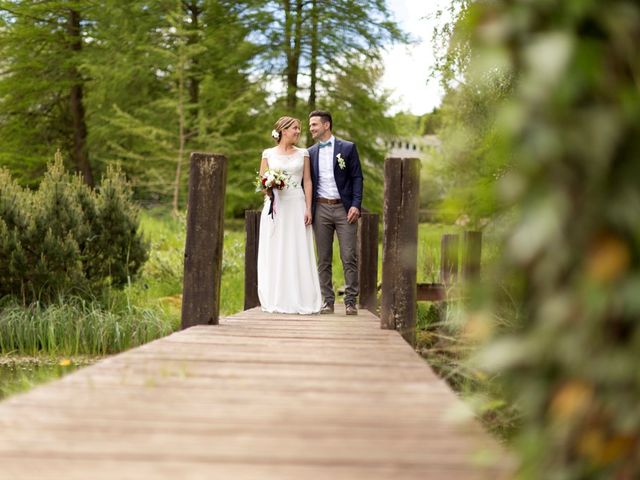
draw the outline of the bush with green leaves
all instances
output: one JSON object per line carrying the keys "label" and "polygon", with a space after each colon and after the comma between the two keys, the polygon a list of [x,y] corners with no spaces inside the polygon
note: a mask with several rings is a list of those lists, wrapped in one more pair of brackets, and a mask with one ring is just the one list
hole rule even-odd
{"label": "bush with green leaves", "polygon": [[[477,134],[470,146],[487,145],[469,156],[471,164],[505,165],[492,193],[513,216],[502,238],[502,256],[495,286],[509,285],[510,300],[519,312],[508,325],[496,325],[505,302],[498,289],[472,304],[465,328],[489,340],[473,364],[498,378],[510,403],[519,409],[523,417],[511,444],[521,459],[517,479],[640,479],[640,374],[640,179],[640,65],[637,52],[640,47],[640,5],[633,1],[535,0],[524,2],[501,0],[458,1],[464,11],[457,30],[468,40],[460,58],[469,59],[463,72],[467,89],[473,87],[473,95],[461,88],[458,93],[470,99],[497,78],[508,78],[510,87],[504,96],[493,96],[483,121],[486,131],[470,126]],[[459,156],[463,168],[465,155]]]}
{"label": "bush with green leaves", "polygon": [[57,156],[56,160],[50,165],[38,189],[34,191],[21,188],[6,170],[0,170],[0,297],[12,296],[26,304],[36,301],[50,302],[60,295],[71,293],[75,295],[86,296],[107,285],[119,287],[126,284],[138,272],[148,256],[148,246],[139,231],[138,211],[132,201],[132,192],[122,173],[117,169],[108,169],[99,189],[94,191],[85,185],[80,177],[65,172],[61,158]]}

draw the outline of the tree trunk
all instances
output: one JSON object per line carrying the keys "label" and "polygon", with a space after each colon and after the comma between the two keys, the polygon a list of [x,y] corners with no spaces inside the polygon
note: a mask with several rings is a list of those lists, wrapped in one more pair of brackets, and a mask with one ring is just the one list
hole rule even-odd
{"label": "tree trunk", "polygon": [[[319,30],[319,20],[317,0],[312,0],[311,5],[311,12],[310,16],[311,26],[311,33],[310,44],[311,48],[310,53],[310,88],[307,106],[309,112],[316,110],[317,73],[318,64],[319,42],[318,34]],[[309,147],[313,144],[313,140],[307,128],[306,131],[306,142]]]}
{"label": "tree trunk", "polygon": [[[191,117],[192,117],[194,129],[196,129],[197,125],[199,98],[199,91],[200,81],[198,69],[198,56],[191,57],[191,71],[188,77],[188,84],[190,108]],[[194,45],[198,40],[199,20],[203,10],[199,8],[196,1],[191,1],[187,6],[191,19],[191,24],[190,29],[192,33],[189,37],[188,41],[188,45]],[[194,131],[189,134],[195,136],[196,132]]]}
{"label": "tree trunk", "polygon": [[298,80],[300,61],[302,45],[302,34],[303,4],[303,0],[297,0],[296,5],[295,30],[294,43],[294,63],[295,95],[297,95],[298,85]]}
{"label": "tree trunk", "polygon": [[[90,186],[94,186],[94,180],[91,167],[88,156],[87,145],[87,132],[86,119],[83,101],[83,80],[77,68],[74,65],[71,70],[70,75],[73,80],[70,92],[70,110],[72,118],[74,143],[73,159],[77,169],[81,173],[86,184]],[[67,31],[70,41],[70,48],[75,56],[82,50],[82,42],[80,29],[81,18],[79,13],[75,10],[70,10],[67,25]]]}
{"label": "tree trunk", "polygon": [[302,20],[303,0],[296,0],[295,13],[291,11],[291,0],[283,0],[283,5],[285,13],[285,48],[287,59],[286,75],[287,77],[287,108],[291,114],[295,114],[297,103],[298,78],[299,68],[299,62],[301,54],[302,34]]}
{"label": "tree trunk", "polygon": [[186,47],[183,38],[179,38],[178,51],[178,63],[177,67],[178,81],[178,99],[177,112],[179,124],[179,144],[176,165],[176,172],[174,182],[174,187],[172,207],[172,212],[175,218],[179,212],[179,201],[181,174],[181,169],[184,155],[186,138],[185,125],[185,83],[187,55],[186,54]]}
{"label": "tree trunk", "polygon": [[293,51],[291,42],[292,40],[292,21],[291,4],[290,0],[282,0],[284,13],[285,13],[284,30],[284,46],[286,61],[285,75],[287,80],[287,100],[286,104],[288,109],[295,108],[295,93],[292,81],[293,77],[292,72],[292,65]]}

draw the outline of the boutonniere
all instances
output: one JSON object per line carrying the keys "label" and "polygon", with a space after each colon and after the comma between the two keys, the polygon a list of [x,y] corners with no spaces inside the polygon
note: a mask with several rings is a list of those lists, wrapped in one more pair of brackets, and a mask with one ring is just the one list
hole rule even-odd
{"label": "boutonniere", "polygon": [[337,157],[336,157],[338,164],[338,165],[340,168],[341,169],[345,169],[346,165],[344,158],[342,158],[341,153],[338,153]]}

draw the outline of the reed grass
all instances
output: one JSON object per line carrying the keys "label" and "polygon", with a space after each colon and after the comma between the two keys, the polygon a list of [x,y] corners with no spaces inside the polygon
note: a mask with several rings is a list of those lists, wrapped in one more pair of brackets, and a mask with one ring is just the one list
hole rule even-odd
{"label": "reed grass", "polygon": [[166,335],[178,327],[159,306],[121,305],[115,302],[107,306],[94,299],[90,301],[77,297],[60,298],[56,303],[45,305],[35,303],[26,307],[13,301],[6,302],[0,309],[0,354],[18,353],[24,355],[36,355],[44,353],[51,355],[106,355],[129,349]]}

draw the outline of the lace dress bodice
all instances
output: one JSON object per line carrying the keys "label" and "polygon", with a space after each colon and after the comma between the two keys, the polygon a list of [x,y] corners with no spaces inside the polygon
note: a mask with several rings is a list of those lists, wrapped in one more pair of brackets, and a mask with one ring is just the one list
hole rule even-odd
{"label": "lace dress bodice", "polygon": [[284,155],[277,152],[276,147],[267,149],[263,151],[263,158],[267,158],[269,169],[281,169],[290,175],[291,181],[288,189],[301,189],[302,187],[303,172],[304,168],[304,157],[309,155],[307,149],[295,147],[295,150],[292,154]]}

